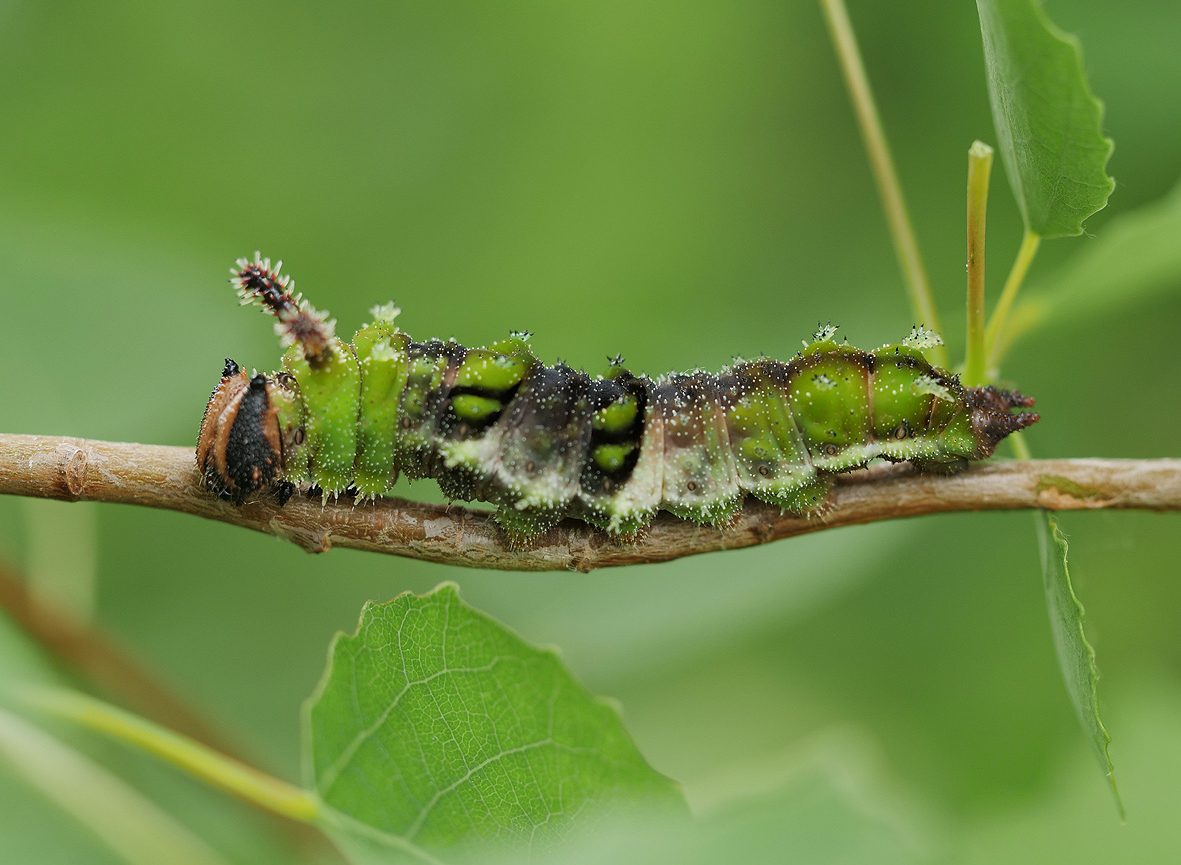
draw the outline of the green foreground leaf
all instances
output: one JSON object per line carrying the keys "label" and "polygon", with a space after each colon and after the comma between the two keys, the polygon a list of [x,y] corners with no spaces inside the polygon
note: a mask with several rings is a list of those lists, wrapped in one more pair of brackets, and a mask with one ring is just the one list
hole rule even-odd
{"label": "green foreground leaf", "polygon": [[1084,75],[1077,39],[1058,30],[1046,16],[1037,0],[976,0],[982,29],[989,94],[1000,152],[1027,229],[1043,238],[1081,235],[1085,219],[1105,206],[1114,184],[1105,169],[1114,145],[1101,131],[1102,105],[1091,92]]}
{"label": "green foreground leaf", "polygon": [[306,708],[305,735],[307,782],[331,809],[324,826],[350,855],[360,862],[455,861],[500,850],[524,856],[550,851],[563,836],[636,807],[685,810],[678,788],[644,762],[612,705],[592,697],[575,681],[553,652],[535,648],[463,602],[451,584],[423,596],[405,594],[387,603],[365,605],[356,635],[337,637],[323,681]]}
{"label": "green foreground leaf", "polygon": [[1098,671],[1093,648],[1087,640],[1084,629],[1084,609],[1072,587],[1067,564],[1068,544],[1058,525],[1056,518],[1048,512],[1042,511],[1035,516],[1038,534],[1048,611],[1057,654],[1067,691],[1099,762],[1104,771],[1122,818],[1125,811],[1116,784],[1108,748],[1111,738],[1100,717],[1097,693]]}

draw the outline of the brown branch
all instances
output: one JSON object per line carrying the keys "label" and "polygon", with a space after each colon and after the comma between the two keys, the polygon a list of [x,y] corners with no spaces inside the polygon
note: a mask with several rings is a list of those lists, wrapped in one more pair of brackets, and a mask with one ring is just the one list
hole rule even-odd
{"label": "brown branch", "polygon": [[0,609],[31,638],[72,671],[79,674],[93,685],[119,698],[122,703],[173,729],[227,753],[239,756],[234,748],[200,715],[151,672],[139,663],[106,633],[37,598],[24,580],[0,561]]}
{"label": "brown branch", "polygon": [[542,535],[527,549],[509,550],[488,511],[391,499],[357,506],[348,501],[326,505],[298,495],[281,508],[268,495],[240,506],[221,501],[200,486],[191,449],[51,437],[0,434],[0,493],[73,501],[86,500],[136,504],[188,513],[284,537],[311,552],[324,552],[336,545],[461,566],[513,570],[576,570],[664,561],[706,552],[740,548],[816,531],[895,518],[946,512],[1043,508],[1057,510],[1112,508],[1181,511],[1181,459],[1135,460],[1089,459],[989,462],[954,476],[915,475],[904,465],[842,475],[824,517],[807,518],[782,513],[776,508],[750,501],[730,528],[704,528],[662,514],[639,541],[624,544],[572,520]]}

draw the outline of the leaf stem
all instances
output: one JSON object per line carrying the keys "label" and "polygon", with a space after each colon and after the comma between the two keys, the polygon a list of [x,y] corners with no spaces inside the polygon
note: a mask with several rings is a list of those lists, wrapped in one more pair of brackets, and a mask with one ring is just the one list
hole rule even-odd
{"label": "leaf stem", "polygon": [[260,807],[293,820],[310,823],[320,815],[320,802],[311,792],[276,778],[144,719],[93,698],[66,689],[35,688],[19,691],[23,701],[42,712],[68,720],[144,750],[209,783],[234,794]]}
{"label": "leaf stem", "polygon": [[[868,158],[881,200],[914,315],[927,327],[942,333],[938,314],[898,177],[864,68],[854,33],[843,0],[821,0],[821,4],[857,119]],[[929,349],[934,362],[941,366],[947,366],[947,351],[942,345]]]}
{"label": "leaf stem", "polygon": [[985,252],[987,208],[990,176],[994,149],[980,141],[974,141],[968,152],[967,199],[967,326],[964,383],[969,386],[985,385],[987,377],[987,354],[985,338]]}
{"label": "leaf stem", "polygon": [[226,859],[191,829],[101,765],[15,714],[0,708],[0,761],[88,830],[127,865],[230,865]]}
{"label": "leaf stem", "polygon": [[1010,435],[1009,440],[1011,448],[1017,459],[1024,460],[1030,460],[1033,458],[1031,450],[1021,432],[1017,432]]}
{"label": "leaf stem", "polygon": [[995,365],[999,359],[998,350],[1003,338],[1009,313],[1040,245],[1041,236],[1027,227],[1023,239],[997,304],[989,321],[985,337],[988,349],[989,364]]}

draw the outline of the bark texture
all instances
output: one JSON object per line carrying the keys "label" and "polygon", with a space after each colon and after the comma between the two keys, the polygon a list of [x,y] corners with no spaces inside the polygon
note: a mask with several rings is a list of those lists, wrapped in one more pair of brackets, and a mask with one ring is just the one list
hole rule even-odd
{"label": "bark texture", "polygon": [[888,466],[841,476],[826,511],[820,517],[798,517],[750,500],[731,526],[724,529],[705,528],[662,514],[637,541],[623,544],[579,522],[565,522],[522,549],[510,549],[488,510],[388,499],[358,506],[348,499],[326,503],[298,495],[280,507],[270,494],[256,496],[239,506],[220,500],[201,486],[192,449],[55,437],[0,434],[0,493],[72,501],[104,501],[175,510],[286,538],[310,552],[324,552],[336,545],[467,567],[528,571],[577,570],[666,561],[690,555],[751,546],[806,533],[881,520],[946,512],[1025,509],[1073,510],[1104,509],[1181,510],[1181,459],[1134,460],[1100,459],[1001,461],[978,464],[953,476],[917,475],[907,466]]}

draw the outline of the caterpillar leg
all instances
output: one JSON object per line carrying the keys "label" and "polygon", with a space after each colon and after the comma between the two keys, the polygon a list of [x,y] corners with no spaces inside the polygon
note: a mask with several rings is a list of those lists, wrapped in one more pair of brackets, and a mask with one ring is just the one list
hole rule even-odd
{"label": "caterpillar leg", "polygon": [[541,509],[537,508],[518,509],[510,504],[501,504],[493,517],[504,533],[510,548],[515,549],[525,548],[540,534],[557,525],[566,513],[564,508]]}
{"label": "caterpillar leg", "polygon": [[786,493],[776,502],[783,510],[802,516],[820,516],[831,507],[830,496],[834,483],[833,475],[821,474],[792,491]]}

